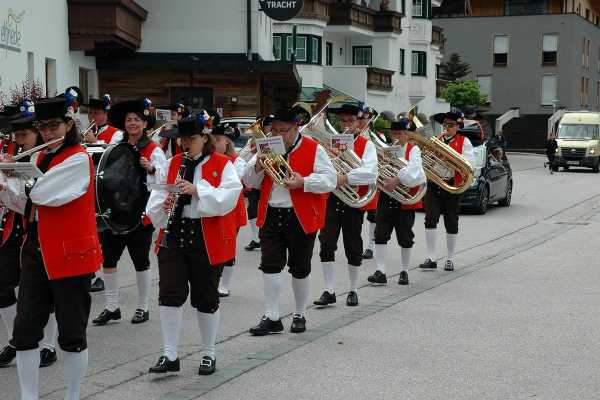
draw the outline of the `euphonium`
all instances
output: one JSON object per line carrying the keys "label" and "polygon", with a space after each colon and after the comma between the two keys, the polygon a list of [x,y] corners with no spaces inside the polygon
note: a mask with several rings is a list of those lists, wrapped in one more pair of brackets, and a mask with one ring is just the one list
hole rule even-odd
{"label": "euphonium", "polygon": [[[286,180],[292,176],[293,172],[291,167],[282,155],[272,153],[267,155],[265,157],[258,160],[266,172],[272,179],[276,183],[283,186]],[[254,134],[255,138],[265,138],[269,136],[262,129],[262,125],[263,117],[247,128],[246,132]],[[252,144],[252,140],[249,140],[248,142],[240,152],[238,156],[244,159],[249,155],[252,156],[251,148]]]}
{"label": "euphonium", "polygon": [[[332,152],[330,148],[330,139],[331,135],[339,134],[326,117],[326,111],[330,104],[337,100],[330,100],[319,112],[315,114],[307,124],[301,128],[301,132],[306,131],[308,135],[320,143],[326,150],[337,173],[345,175],[350,171],[361,166],[362,160],[351,150],[346,150],[337,155]],[[355,208],[359,208],[363,207],[371,202],[376,194],[377,185],[373,184],[368,186],[367,192],[361,196],[358,191],[357,187],[346,185],[342,187],[336,188],[333,192],[340,200],[350,207]]]}

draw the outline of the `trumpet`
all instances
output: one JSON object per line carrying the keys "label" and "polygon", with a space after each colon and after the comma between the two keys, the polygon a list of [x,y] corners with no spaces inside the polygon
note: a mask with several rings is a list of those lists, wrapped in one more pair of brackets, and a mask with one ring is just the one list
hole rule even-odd
{"label": "trumpet", "polygon": [[152,138],[160,132],[169,122],[168,121],[164,123],[157,128],[153,130],[152,131],[152,132],[147,134],[147,137]]}
{"label": "trumpet", "polygon": [[[283,186],[286,180],[292,176],[293,172],[292,168],[283,156],[278,154],[268,154],[263,158],[257,159],[260,164],[275,183]],[[262,128],[263,117],[246,129],[246,133],[251,133],[257,138],[265,138],[270,136],[270,134],[265,134]],[[251,149],[252,145],[252,141],[250,139],[248,142],[240,152],[238,156],[244,158],[248,156],[252,157],[252,153]]]}

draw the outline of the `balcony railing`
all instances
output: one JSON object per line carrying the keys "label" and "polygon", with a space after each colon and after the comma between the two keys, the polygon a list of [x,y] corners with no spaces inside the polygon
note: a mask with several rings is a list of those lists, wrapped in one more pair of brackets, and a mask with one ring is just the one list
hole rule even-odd
{"label": "balcony railing", "polygon": [[379,11],[375,16],[374,23],[375,21],[374,30],[377,32],[391,32],[400,33],[402,32],[401,25],[402,14],[394,11]]}
{"label": "balcony railing", "polygon": [[450,81],[439,79],[437,79],[436,82],[436,97],[438,98],[442,98],[442,93],[444,89],[448,86],[449,82]]}
{"label": "balcony railing", "polygon": [[367,67],[367,88],[370,89],[386,91],[393,91],[392,80],[392,76],[394,75],[394,71],[371,67]]}
{"label": "balcony railing", "polygon": [[446,40],[444,35],[443,34],[443,29],[437,26],[433,26],[432,29],[432,41],[431,39],[432,44],[437,46],[442,50],[444,49]]}
{"label": "balcony railing", "polygon": [[329,22],[329,0],[305,0],[303,7],[301,11],[296,18],[315,19],[320,20],[324,22]]}
{"label": "balcony railing", "polygon": [[361,27],[373,31],[375,30],[375,16],[377,12],[369,8],[363,7],[353,3],[332,3],[329,8],[330,20],[329,25],[348,25]]}

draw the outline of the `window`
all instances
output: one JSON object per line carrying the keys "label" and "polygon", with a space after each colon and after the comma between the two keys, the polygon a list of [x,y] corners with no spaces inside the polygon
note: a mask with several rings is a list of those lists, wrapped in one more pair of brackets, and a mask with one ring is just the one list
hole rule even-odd
{"label": "window", "polygon": [[596,109],[599,110],[600,110],[600,81],[598,81],[597,84],[597,90],[596,105]]}
{"label": "window", "polygon": [[333,51],[333,46],[331,42],[327,42],[326,45],[326,65],[330,66],[332,65]]}
{"label": "window", "polygon": [[585,11],[585,16],[586,20],[590,20],[590,11],[587,7]]}
{"label": "window", "polygon": [[[303,62],[307,61],[307,37],[298,35],[296,37],[296,61]],[[289,43],[289,49],[290,55],[292,50],[292,37],[288,35]]]}
{"label": "window", "polygon": [[505,35],[494,35],[493,46],[494,50],[493,58],[493,62],[494,66],[508,66],[509,41],[509,37]]}
{"label": "window", "polygon": [[543,75],[541,79],[541,104],[545,106],[552,106],[557,98],[557,75],[553,74],[549,74],[547,75]]}
{"label": "window", "polygon": [[[321,39],[319,36],[309,35],[296,35],[296,48],[295,59],[297,63],[317,64],[321,64]],[[291,56],[293,49],[293,36],[288,34],[273,34],[273,49],[274,59],[278,60],[285,59],[285,61],[291,61]]]}
{"label": "window", "polygon": [[46,58],[45,63],[46,90],[47,97],[52,97],[56,95],[57,91],[57,77],[56,64],[56,60],[48,58]]}
{"label": "window", "polygon": [[27,52],[27,64],[28,68],[27,73],[27,79],[32,82],[35,78],[34,71],[34,53],[30,52]]}
{"label": "window", "polygon": [[422,17],[424,16],[423,11],[423,0],[413,0],[412,15],[412,17]]}
{"label": "window", "polygon": [[584,37],[582,43],[582,67],[588,69],[589,69],[590,57],[590,50],[591,44],[590,40],[589,40]]}
{"label": "window", "polygon": [[372,46],[354,46],[353,49],[353,65],[372,65]]}
{"label": "window", "polygon": [[283,38],[279,35],[275,35],[273,38],[273,55],[275,60],[281,60],[282,39]]}
{"label": "window", "polygon": [[311,58],[311,63],[315,64],[319,64],[320,56],[320,52],[319,39],[315,37],[311,37],[311,46],[310,50]]}
{"label": "window", "polygon": [[505,8],[505,15],[521,15],[542,14],[548,12],[548,0],[504,0]]}
{"label": "window", "polygon": [[542,34],[542,65],[557,65],[558,34]]}
{"label": "window", "polygon": [[492,101],[492,76],[488,75],[480,75],[478,76],[477,77],[477,82],[481,93],[486,95],[489,103],[490,102]]}
{"label": "window", "polygon": [[427,53],[420,51],[412,51],[412,67],[411,74],[414,76],[427,76]]}
{"label": "window", "polygon": [[404,49],[400,49],[400,67],[399,65],[400,74],[404,75],[405,73],[405,51]]}
{"label": "window", "polygon": [[87,102],[89,97],[89,70],[83,68],[79,68],[79,88],[80,88],[82,92],[83,98],[80,102]]}

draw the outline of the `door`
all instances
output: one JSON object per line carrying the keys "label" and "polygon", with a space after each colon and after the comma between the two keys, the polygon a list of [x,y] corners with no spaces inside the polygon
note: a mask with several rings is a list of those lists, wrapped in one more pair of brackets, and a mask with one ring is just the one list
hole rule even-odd
{"label": "door", "polygon": [[212,88],[177,87],[172,87],[170,90],[170,99],[171,105],[178,101],[183,102],[186,106],[191,107],[194,113],[198,113],[202,109],[209,111],[213,111],[213,92]]}

